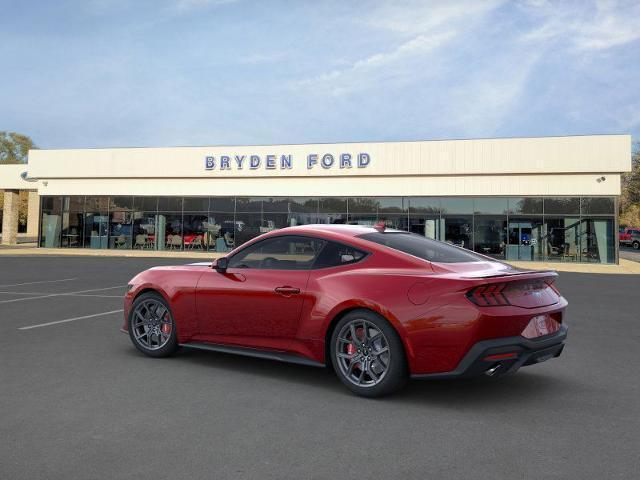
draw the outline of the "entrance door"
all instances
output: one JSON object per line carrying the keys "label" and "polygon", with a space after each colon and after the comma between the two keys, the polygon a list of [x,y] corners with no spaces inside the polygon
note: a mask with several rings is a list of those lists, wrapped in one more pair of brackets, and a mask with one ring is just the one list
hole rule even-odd
{"label": "entrance door", "polygon": [[241,344],[247,346],[285,350],[296,335],[311,266],[325,241],[308,237],[288,236],[275,236],[251,245],[230,257],[228,269],[223,274],[213,270],[203,275],[197,285],[196,303],[199,321],[199,333],[202,340],[217,343]]}
{"label": "entrance door", "polygon": [[523,220],[509,221],[509,244],[507,250],[507,260],[516,260],[531,261],[539,259],[539,253],[541,248],[542,234],[540,222],[535,220]]}

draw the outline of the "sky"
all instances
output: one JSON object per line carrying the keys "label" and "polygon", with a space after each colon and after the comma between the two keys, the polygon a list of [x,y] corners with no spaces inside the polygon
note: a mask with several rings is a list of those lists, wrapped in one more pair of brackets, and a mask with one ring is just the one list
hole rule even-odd
{"label": "sky", "polygon": [[0,129],[29,134],[40,148],[205,145],[236,145],[440,139],[626,133],[640,141],[640,1],[452,0],[311,1],[187,0],[110,0],[56,1],[0,0]]}

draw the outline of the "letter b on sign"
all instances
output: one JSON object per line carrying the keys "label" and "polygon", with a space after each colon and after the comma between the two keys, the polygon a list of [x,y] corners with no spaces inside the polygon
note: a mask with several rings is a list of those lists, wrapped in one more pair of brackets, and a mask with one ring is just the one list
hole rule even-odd
{"label": "letter b on sign", "polygon": [[209,156],[205,157],[205,169],[208,170],[213,170],[215,167],[215,160],[213,156]]}

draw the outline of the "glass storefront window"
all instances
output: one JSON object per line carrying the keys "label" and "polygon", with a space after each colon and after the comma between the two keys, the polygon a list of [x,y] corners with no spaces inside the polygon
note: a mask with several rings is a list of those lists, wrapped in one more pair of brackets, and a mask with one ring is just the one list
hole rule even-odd
{"label": "glass storefront window", "polygon": [[476,216],[474,220],[474,251],[499,259],[505,259],[507,244],[507,221],[506,217],[494,217]]}
{"label": "glass storefront window", "polygon": [[158,212],[182,212],[182,207],[183,197],[158,197]]}
{"label": "glass storefront window", "polygon": [[378,208],[378,213],[379,217],[383,214],[399,214],[408,212],[408,207],[406,198],[401,197],[381,197],[377,198]]}
{"label": "glass storefront window", "polygon": [[71,248],[82,248],[83,242],[84,202],[84,197],[75,197],[63,197],[63,208],[62,221],[61,242],[59,246]]}
{"label": "glass storefront window", "polygon": [[434,214],[440,214],[441,210],[441,199],[436,197],[409,197],[408,201],[409,207],[409,212],[412,214],[421,214],[425,213]]}
{"label": "glass storefront window", "polygon": [[490,198],[476,198],[474,201],[474,212],[477,216],[479,214],[500,215],[506,215],[508,210],[508,198],[498,198],[492,197]]}
{"label": "glass storefront window", "polygon": [[544,223],[545,232],[543,237],[546,260],[553,261],[570,261],[574,262],[579,261],[580,247],[580,219],[577,217],[560,217],[554,218],[545,216]]}
{"label": "glass storefront window", "polygon": [[347,199],[348,207],[348,212],[356,214],[361,213],[377,214],[378,204],[375,198],[365,197],[361,198],[356,197]]}
{"label": "glass storefront window", "polygon": [[442,215],[449,214],[473,214],[473,206],[474,200],[471,198],[443,198],[441,201],[441,207]]}
{"label": "glass storefront window", "polygon": [[335,213],[346,214],[348,210],[347,209],[347,202],[346,198],[338,197],[323,197],[319,198],[318,205],[318,209],[319,213]]}
{"label": "glass storefront window", "polygon": [[581,215],[615,215],[615,205],[614,198],[610,197],[583,197],[581,200]]}
{"label": "glass storefront window", "polygon": [[590,219],[582,219],[580,237],[580,261],[584,262],[607,263],[615,263],[615,242],[618,240],[614,234],[614,219],[596,218]]}
{"label": "glass storefront window", "polygon": [[580,199],[577,197],[559,197],[555,198],[544,198],[544,215],[555,215],[559,214],[574,215],[572,214],[579,215],[580,211]]}
{"label": "glass storefront window", "polygon": [[158,202],[158,198],[154,196],[146,196],[142,197],[134,197],[134,209],[138,211],[146,211],[153,212],[157,211]]}
{"label": "glass storefront window", "polygon": [[62,224],[62,197],[43,197],[42,201],[41,236],[39,243],[41,247],[50,248],[55,248],[60,247],[60,239]]}
{"label": "glass storefront window", "polygon": [[235,246],[239,246],[257,236],[260,235],[262,224],[262,214],[258,212],[254,213],[236,213],[234,225],[234,242]]}
{"label": "glass storefront window", "polygon": [[209,197],[209,212],[221,212],[234,214],[233,213],[235,210],[235,197]]}
{"label": "glass storefront window", "polygon": [[109,238],[109,248],[114,249],[131,249],[132,245],[132,214],[128,211],[115,211],[110,213]]}
{"label": "glass storefront window", "polygon": [[523,261],[539,261],[543,260],[544,256],[543,228],[542,217],[528,217],[510,216],[508,227],[508,243],[506,255],[506,260]]}
{"label": "glass storefront window", "polygon": [[289,212],[289,199],[281,197],[265,197],[262,201],[262,212]]}
{"label": "glass storefront window", "polygon": [[508,211],[509,215],[542,215],[543,211],[543,202],[542,198],[536,197],[524,197],[520,198],[508,198]]}
{"label": "glass storefront window", "polygon": [[262,197],[236,197],[235,207],[237,212],[262,212]]}
{"label": "glass storefront window", "polygon": [[129,211],[133,209],[133,197],[129,196],[111,196],[109,204],[109,211]]}
{"label": "glass storefront window", "polygon": [[156,218],[156,223],[155,248],[158,250],[181,250],[183,244],[182,215],[181,213],[159,212]]}
{"label": "glass storefront window", "polygon": [[209,250],[224,253],[229,251],[234,248],[235,243],[234,238],[234,216],[233,211],[229,213],[210,212],[208,221],[205,227],[208,233],[208,238],[207,238]]}
{"label": "glass storefront window", "polygon": [[469,249],[472,249],[473,220],[473,216],[452,216],[443,218],[444,241],[445,241],[454,245]]}
{"label": "glass storefront window", "polygon": [[156,212],[137,212],[137,211],[132,214],[133,220],[133,249],[155,249],[156,219]]}
{"label": "glass storefront window", "polygon": [[185,212],[203,212],[205,213],[209,211],[209,197],[185,197],[183,201],[183,207]]}
{"label": "glass storefront window", "polygon": [[512,260],[538,260],[609,263],[615,262],[615,197],[465,197],[451,198],[427,197],[224,197],[42,196],[41,201],[41,233],[39,244],[44,247],[65,247],[219,251],[226,252],[263,233],[289,226],[315,223],[372,225],[383,220],[388,227],[410,231],[426,237],[444,241],[501,259]]}
{"label": "glass storefront window", "polygon": [[213,245],[216,243],[210,239],[208,231],[209,219],[207,213],[199,212],[185,212],[183,216],[183,242],[185,250],[207,250],[209,245]]}

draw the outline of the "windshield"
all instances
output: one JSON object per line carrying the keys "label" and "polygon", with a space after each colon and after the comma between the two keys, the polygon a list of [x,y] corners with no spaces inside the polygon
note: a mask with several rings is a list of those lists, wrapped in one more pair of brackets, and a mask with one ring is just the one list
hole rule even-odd
{"label": "windshield", "polygon": [[487,261],[487,259],[470,251],[438,241],[424,237],[420,235],[406,232],[377,232],[361,235],[358,237],[372,242],[383,245],[431,262],[446,263],[454,263]]}

